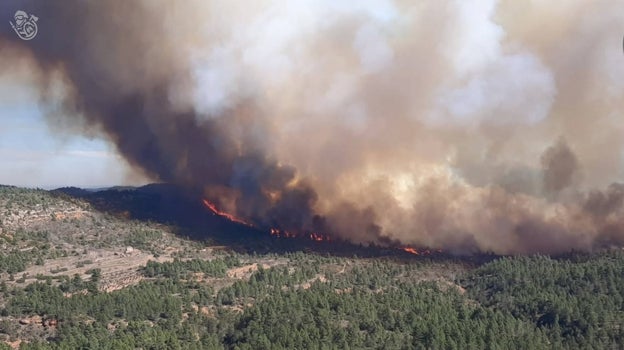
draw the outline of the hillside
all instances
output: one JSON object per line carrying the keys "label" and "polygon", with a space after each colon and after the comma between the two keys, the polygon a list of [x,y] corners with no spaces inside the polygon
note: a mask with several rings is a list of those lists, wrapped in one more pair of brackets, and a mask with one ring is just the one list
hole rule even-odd
{"label": "hillside", "polygon": [[565,256],[497,257],[492,256],[456,257],[441,254],[415,255],[394,249],[356,246],[345,242],[316,242],[300,239],[280,239],[211,214],[193,197],[170,185],[155,185],[139,188],[119,188],[88,191],[72,188],[49,191],[0,186],[0,339],[7,348],[40,349],[362,349],[512,349],[619,348],[624,339],[624,253],[616,249],[592,254],[571,253]]}

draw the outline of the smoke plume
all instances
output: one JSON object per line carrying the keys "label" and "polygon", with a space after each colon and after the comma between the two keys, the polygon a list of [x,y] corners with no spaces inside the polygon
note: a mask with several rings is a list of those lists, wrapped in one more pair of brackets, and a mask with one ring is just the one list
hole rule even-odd
{"label": "smoke plume", "polygon": [[[0,75],[20,74],[23,83],[35,85],[51,124],[59,123],[106,135],[129,163],[153,179],[179,184],[197,191],[225,210],[259,226],[298,232],[322,232],[354,241],[426,246],[460,252],[492,251],[498,253],[563,252],[571,249],[586,250],[624,244],[623,173],[624,58],[621,49],[624,3],[610,1],[554,3],[550,1],[431,1],[375,0],[354,2],[201,0],[194,1],[4,0],[0,8]],[[17,9],[39,16],[37,37],[23,42],[8,24]]]}

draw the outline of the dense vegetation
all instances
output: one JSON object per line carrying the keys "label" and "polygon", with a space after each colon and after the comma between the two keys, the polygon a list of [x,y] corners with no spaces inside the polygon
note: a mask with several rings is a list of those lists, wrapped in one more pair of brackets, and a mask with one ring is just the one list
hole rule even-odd
{"label": "dense vegetation", "polygon": [[[103,293],[78,278],[66,282],[85,290],[67,297],[61,286],[46,281],[34,283],[22,288],[3,287],[4,307],[1,314],[17,318],[35,315],[58,322],[57,333],[47,342],[32,342],[21,346],[26,349],[291,349],[539,349],[618,348],[624,341],[624,270],[624,254],[618,251],[595,256],[554,259],[541,256],[498,259],[462,275],[460,280],[423,279],[421,272],[433,265],[443,270],[454,266],[428,262],[421,263],[376,259],[368,260],[320,257],[301,253],[287,255],[288,263],[267,269],[260,267],[248,277],[216,290],[211,283],[200,282],[192,277],[200,273],[206,277],[223,278],[225,269],[242,264],[237,256],[228,256],[211,261],[179,260],[167,263],[149,262],[143,272],[148,279],[136,285],[110,293]],[[0,331],[11,337],[11,327],[0,325]]]}
{"label": "dense vegetation", "polygon": [[474,271],[465,282],[472,297],[483,306],[492,309],[504,311],[519,319],[529,322],[545,332],[554,346],[561,348],[620,348],[624,342],[624,253],[620,250],[593,256],[585,255],[577,255],[568,259],[554,260],[545,256],[510,258],[499,259]]}

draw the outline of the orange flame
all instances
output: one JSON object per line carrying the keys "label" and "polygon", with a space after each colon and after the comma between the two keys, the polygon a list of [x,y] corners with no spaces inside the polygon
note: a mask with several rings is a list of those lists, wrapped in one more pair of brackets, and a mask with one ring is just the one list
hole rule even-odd
{"label": "orange flame", "polygon": [[444,251],[441,249],[436,249],[433,251],[429,249],[419,250],[413,247],[407,246],[403,246],[405,247],[400,247],[398,248],[408,253],[415,255],[431,255],[437,253],[441,253]]}
{"label": "orange flame", "polygon": [[409,247],[401,247],[402,250],[411,254],[418,255],[420,254],[415,248]]}
{"label": "orange flame", "polygon": [[[214,214],[225,218],[231,221],[248,226],[254,227],[254,225],[244,220],[226,212],[218,210],[217,206],[206,199],[203,199],[203,204]],[[314,232],[301,236],[317,242],[330,242],[332,241],[331,237],[325,234],[316,232]],[[273,236],[281,238],[294,238],[299,236],[298,234],[276,228],[271,228],[269,232]],[[413,255],[430,255],[432,252],[428,249],[421,251],[409,246],[406,246],[397,248]],[[443,251],[437,248],[436,252],[440,253]]]}
{"label": "orange flame", "polygon": [[242,224],[248,226],[253,226],[253,225],[237,217],[226,212],[225,212],[218,210],[216,206],[212,203],[205,199],[203,199],[203,202],[206,207],[212,212],[216,215],[226,218],[234,222]]}
{"label": "orange flame", "polygon": [[309,236],[310,239],[318,242],[325,241],[331,241],[331,238],[328,236],[321,233],[310,233]]}
{"label": "orange flame", "polygon": [[270,231],[271,235],[282,238],[293,238],[297,236],[295,234],[288,231],[278,229],[274,228],[271,228]]}

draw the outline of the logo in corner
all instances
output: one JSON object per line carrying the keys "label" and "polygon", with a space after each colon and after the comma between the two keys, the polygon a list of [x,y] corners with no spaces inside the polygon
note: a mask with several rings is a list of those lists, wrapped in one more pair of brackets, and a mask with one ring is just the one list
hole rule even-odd
{"label": "logo in corner", "polygon": [[15,23],[11,22],[10,23],[12,27],[18,36],[23,40],[31,40],[36,36],[38,31],[37,22],[39,18],[33,15],[29,15],[25,12],[21,10],[17,10],[14,16]]}

